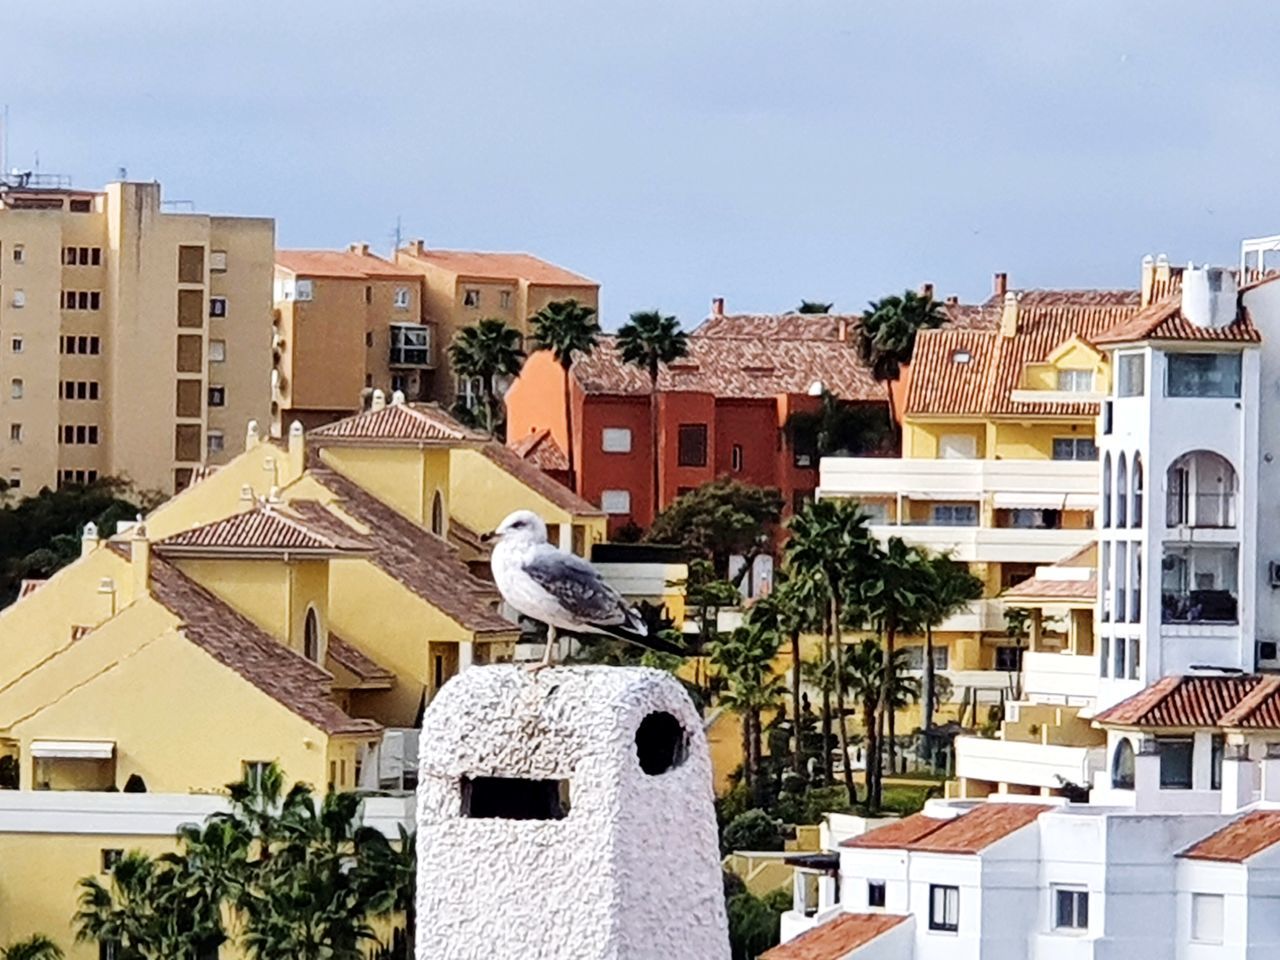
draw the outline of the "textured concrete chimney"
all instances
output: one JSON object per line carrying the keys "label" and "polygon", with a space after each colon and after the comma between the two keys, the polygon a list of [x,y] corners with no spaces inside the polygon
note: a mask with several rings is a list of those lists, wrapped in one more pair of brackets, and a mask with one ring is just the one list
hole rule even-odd
{"label": "textured concrete chimney", "polygon": [[363,256],[367,256],[369,253],[369,243],[351,243],[348,248],[350,252]]}
{"label": "textured concrete chimney", "polygon": [[921,284],[919,291],[919,295],[924,298],[932,299],[934,294],[934,284],[930,282],[926,282]]}
{"label": "textured concrete chimney", "polygon": [[998,272],[993,275],[993,296],[998,298],[1004,297],[1008,289],[1007,281],[1008,281],[1007,273],[1003,272]]}
{"label": "textured concrete chimney", "polygon": [[291,423],[289,430],[287,454],[288,470],[288,478],[286,482],[290,482],[301,476],[305,469],[305,434],[301,423],[296,420]]}
{"label": "textured concrete chimney", "polygon": [[424,254],[426,248],[424,239],[414,239],[409,243],[408,248],[412,254],[420,256]]}
{"label": "textured concrete chimney", "polygon": [[1018,328],[1018,303],[1017,294],[1013,291],[1006,291],[1003,296],[1000,330],[1002,336],[1011,338],[1016,335]]}

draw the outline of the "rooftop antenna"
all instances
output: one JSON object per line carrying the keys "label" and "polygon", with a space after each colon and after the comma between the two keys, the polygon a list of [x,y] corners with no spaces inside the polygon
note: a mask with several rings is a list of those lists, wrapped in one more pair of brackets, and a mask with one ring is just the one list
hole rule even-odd
{"label": "rooftop antenna", "polygon": [[126,166],[122,165],[118,167],[117,174],[117,179],[122,182],[127,181],[127,170]]}
{"label": "rooftop antenna", "polygon": [[402,227],[401,216],[397,215],[394,233],[394,244],[392,254],[393,259],[402,244]]}
{"label": "rooftop antenna", "polygon": [[7,162],[9,155],[9,107],[6,103],[3,107],[3,127],[0,133],[0,177],[8,170]]}

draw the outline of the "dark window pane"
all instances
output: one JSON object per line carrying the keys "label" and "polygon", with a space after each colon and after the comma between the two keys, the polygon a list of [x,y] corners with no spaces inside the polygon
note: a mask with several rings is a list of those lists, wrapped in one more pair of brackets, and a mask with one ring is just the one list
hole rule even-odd
{"label": "dark window pane", "polygon": [[705,467],[707,462],[707,424],[681,424],[678,429],[678,465],[689,467]]}

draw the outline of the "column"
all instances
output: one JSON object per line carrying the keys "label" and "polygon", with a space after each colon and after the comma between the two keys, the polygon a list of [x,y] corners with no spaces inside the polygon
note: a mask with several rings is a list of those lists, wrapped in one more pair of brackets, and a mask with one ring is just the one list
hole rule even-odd
{"label": "column", "polygon": [[572,552],[573,544],[573,524],[570,522],[558,524],[558,545],[560,549],[568,552]]}
{"label": "column", "polygon": [[474,665],[474,642],[468,641],[461,641],[458,645],[458,668],[460,672],[469,668]]}

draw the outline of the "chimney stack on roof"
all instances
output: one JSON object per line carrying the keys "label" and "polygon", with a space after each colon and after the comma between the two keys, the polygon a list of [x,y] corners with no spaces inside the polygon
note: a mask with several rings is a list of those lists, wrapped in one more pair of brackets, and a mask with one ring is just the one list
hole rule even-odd
{"label": "chimney stack on roof", "polygon": [[1265,802],[1274,802],[1280,799],[1280,743],[1268,742],[1265,748],[1265,753],[1261,763],[1261,774],[1260,779],[1261,795],[1260,799]]}
{"label": "chimney stack on roof", "polygon": [[408,244],[408,248],[411,253],[418,256],[423,255],[426,249],[424,239],[414,239]]}
{"label": "chimney stack on roof", "polygon": [[1145,307],[1152,302],[1152,294],[1154,286],[1154,278],[1155,270],[1153,257],[1149,254],[1143,257],[1141,263],[1141,305]]}
{"label": "chimney stack on roof", "polygon": [[256,504],[256,499],[253,488],[250,484],[242,484],[240,491],[238,509],[240,513],[251,511]]}
{"label": "chimney stack on roof", "polygon": [[1018,297],[1014,291],[1006,291],[1003,295],[1000,329],[1001,335],[1008,338],[1015,336],[1018,330]]}
{"label": "chimney stack on roof", "polygon": [[91,521],[86,524],[82,533],[81,556],[86,556],[91,553],[99,546],[100,540],[98,526]]}
{"label": "chimney stack on roof", "polygon": [[1170,279],[1170,262],[1168,256],[1162,253],[1157,256],[1155,262],[1155,266],[1154,279],[1156,284],[1167,284]]}
{"label": "chimney stack on roof", "polygon": [[838,318],[837,329],[837,337],[840,342],[848,342],[848,321],[847,317],[842,316]]}
{"label": "chimney stack on roof", "polygon": [[717,317],[723,317],[725,314],[725,299],[722,297],[717,297],[712,299],[712,316]]}
{"label": "chimney stack on roof", "polygon": [[1005,296],[1008,290],[1008,275],[1004,272],[998,272],[993,274],[993,296],[997,298],[1001,298]]}
{"label": "chimney stack on roof", "polygon": [[930,282],[925,282],[920,285],[919,294],[922,298],[932,299],[934,295],[934,284]]}
{"label": "chimney stack on roof", "polygon": [[302,425],[299,421],[295,420],[290,424],[287,448],[288,475],[286,483],[301,477],[305,469],[305,433]]}
{"label": "chimney stack on roof", "polygon": [[371,397],[370,406],[370,411],[378,411],[384,409],[386,405],[386,397],[384,392],[380,389],[375,389]]}
{"label": "chimney stack on roof", "polygon": [[1228,326],[1238,318],[1238,293],[1235,277],[1228,268],[1204,266],[1196,269],[1193,264],[1189,264],[1182,276],[1181,295],[1181,311],[1184,318],[1199,328],[1218,329]]}
{"label": "chimney stack on roof", "polygon": [[245,449],[250,450],[256,447],[259,443],[261,438],[259,425],[257,419],[250,419],[247,424]]}
{"label": "chimney stack on roof", "polygon": [[959,296],[954,294],[946,297],[945,303],[949,306],[958,306],[959,302]]}
{"label": "chimney stack on roof", "polygon": [[150,593],[151,545],[144,525],[140,519],[132,528],[129,542],[132,591],[131,600],[136,601]]}
{"label": "chimney stack on roof", "polygon": [[365,256],[369,256],[369,244],[362,242],[360,243],[351,243],[349,246],[349,251],[358,255]]}
{"label": "chimney stack on roof", "polygon": [[396,390],[392,392],[391,403],[394,406],[404,406],[406,399],[404,392],[400,390]]}

